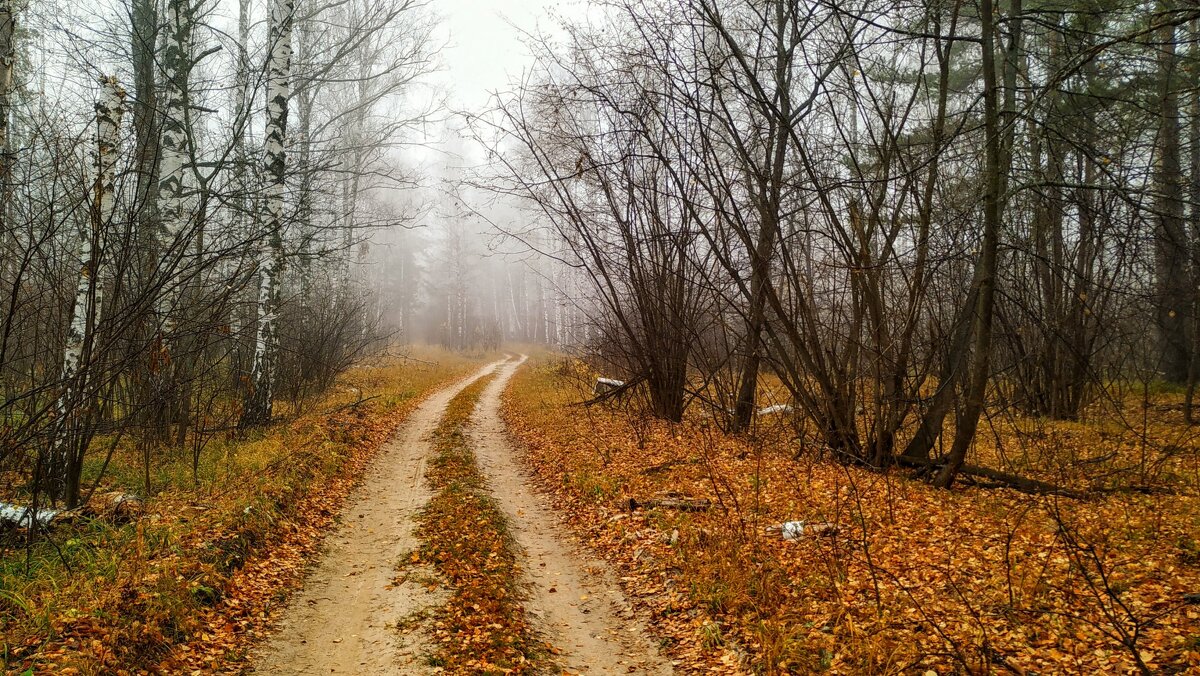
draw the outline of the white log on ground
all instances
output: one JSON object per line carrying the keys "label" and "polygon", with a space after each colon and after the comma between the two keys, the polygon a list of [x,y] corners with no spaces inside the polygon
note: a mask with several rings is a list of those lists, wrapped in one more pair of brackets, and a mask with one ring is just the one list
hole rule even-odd
{"label": "white log on ground", "polygon": [[604,394],[624,386],[626,382],[619,380],[602,377],[598,377],[594,386],[593,391],[594,394],[599,395]]}
{"label": "white log on ground", "polygon": [[836,524],[824,522],[789,521],[776,526],[766,528],[770,532],[779,532],[784,540],[797,540],[804,537],[822,535],[834,535],[838,530]]}
{"label": "white log on ground", "polygon": [[43,528],[51,524],[54,519],[60,514],[60,510],[46,509],[39,509],[35,510],[8,503],[0,503],[0,525],[19,528],[28,528],[35,523]]}

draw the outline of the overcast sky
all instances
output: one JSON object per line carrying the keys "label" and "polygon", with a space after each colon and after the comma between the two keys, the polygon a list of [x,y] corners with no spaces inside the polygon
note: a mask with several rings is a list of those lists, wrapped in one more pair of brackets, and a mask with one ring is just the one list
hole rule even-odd
{"label": "overcast sky", "polygon": [[[533,61],[524,41],[525,33],[541,30],[553,34],[557,21],[556,16],[574,16],[583,12],[584,0],[430,0],[429,9],[440,18],[438,44],[445,44],[440,54],[441,70],[428,80],[447,95],[450,112],[480,112],[487,106],[493,93],[507,91]],[[435,148],[445,141],[441,124],[426,126],[424,138],[406,148],[405,156],[418,164],[443,162],[446,158]],[[482,159],[482,150],[469,143],[460,150],[475,157],[464,158],[464,164],[469,165]],[[461,127],[461,119],[451,119],[451,125]]]}
{"label": "overcast sky", "polygon": [[551,30],[555,26],[554,15],[559,14],[570,16],[582,6],[582,0],[433,0],[432,9],[443,18],[442,27],[447,45],[442,57],[446,69],[437,78],[446,84],[454,108],[475,110],[486,104],[490,92],[506,89],[513,78],[519,77],[532,59],[522,40],[522,31]]}

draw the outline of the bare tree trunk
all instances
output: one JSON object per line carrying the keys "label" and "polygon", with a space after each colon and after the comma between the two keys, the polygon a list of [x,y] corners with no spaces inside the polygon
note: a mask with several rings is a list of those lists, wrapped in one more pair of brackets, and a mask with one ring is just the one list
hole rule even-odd
{"label": "bare tree trunk", "polygon": [[[252,208],[249,167],[251,160],[246,141],[247,129],[250,122],[251,94],[249,48],[250,18],[250,0],[238,0],[238,58],[235,87],[236,101],[233,180],[236,198],[231,221],[231,242],[239,251],[250,238],[249,234]],[[244,307],[235,299],[230,308],[230,334],[232,341],[232,360],[235,377],[239,379],[245,376],[245,357],[248,350],[244,350],[243,329]],[[243,256],[239,255],[232,260],[234,270],[240,269]]]}
{"label": "bare tree trunk", "polygon": [[156,55],[159,30],[159,17],[156,0],[131,0],[131,53],[133,58],[134,90],[133,128],[136,136],[136,144],[134,164],[136,175],[134,206],[137,218],[139,252],[144,258],[142,268],[147,269],[156,250],[157,230],[156,214],[160,134],[158,103],[158,90],[156,81],[157,65]]}
{"label": "bare tree trunk", "polygon": [[9,135],[9,124],[16,55],[14,35],[16,27],[15,9],[13,0],[0,0],[0,246],[7,246],[9,231],[7,214],[10,202],[11,189],[12,157]]}
{"label": "bare tree trunk", "polygon": [[291,32],[294,10],[294,0],[276,0],[272,6],[270,51],[267,72],[267,117],[265,134],[264,171],[268,181],[265,190],[264,227],[268,240],[260,265],[260,282],[258,304],[258,326],[252,375],[252,388],[241,419],[242,426],[263,424],[271,420],[279,338],[276,325],[280,300],[280,278],[284,262],[283,241],[283,202],[286,172],[285,143],[290,96]]}
{"label": "bare tree trunk", "polygon": [[[1181,179],[1180,146],[1179,94],[1176,79],[1179,75],[1175,41],[1175,28],[1173,24],[1160,29],[1158,35],[1158,69],[1159,127],[1154,180],[1158,194],[1155,238],[1155,314],[1160,336],[1162,352],[1161,369],[1166,380],[1175,383],[1186,383],[1191,349],[1189,337],[1191,306],[1190,276],[1188,272],[1189,252],[1183,217],[1183,183]],[[1158,9],[1164,13],[1172,9],[1172,2],[1161,2]]]}
{"label": "bare tree trunk", "polygon": [[1191,273],[1194,292],[1192,302],[1192,340],[1184,408],[1185,420],[1190,424],[1194,423],[1194,401],[1197,382],[1200,377],[1200,326],[1195,325],[1200,318],[1200,19],[1193,19],[1189,26],[1190,56],[1188,90],[1188,105],[1190,118],[1188,143],[1189,157],[1188,195],[1190,204],[1190,231]]}
{"label": "bare tree trunk", "polygon": [[170,0],[166,6],[166,36],[162,67],[165,77],[159,145],[159,170],[156,191],[157,242],[160,250],[156,293],[157,335],[152,356],[151,429],[165,440],[169,440],[169,431],[183,416],[187,404],[180,383],[180,375],[177,331],[182,293],[181,265],[188,252],[189,215],[186,202],[190,171],[189,84],[191,65],[191,45],[196,7],[192,0]]}
{"label": "bare tree trunk", "polygon": [[[976,289],[971,319],[973,340],[970,367],[967,377],[964,406],[957,420],[954,442],[948,458],[933,482],[937,487],[949,487],[964,463],[985,404],[990,368],[990,359],[1000,223],[1003,209],[1004,176],[1007,169],[1006,151],[1011,152],[1011,141],[1001,142],[1001,122],[1007,123],[1010,135],[1015,115],[1014,88],[1008,88],[1003,114],[1000,109],[999,88],[995,60],[995,19],[992,0],[981,0],[980,6],[985,136],[985,185],[983,199],[983,240],[975,283]],[[1014,22],[1011,50],[1019,49],[1021,0],[1014,0],[1011,7]],[[1015,81],[1015,61],[1006,58],[1008,71]]]}
{"label": "bare tree trunk", "polygon": [[179,296],[178,268],[187,248],[184,241],[188,225],[185,203],[189,171],[188,93],[191,64],[191,39],[195,8],[191,0],[170,0],[167,4],[167,36],[163,67],[166,77],[160,147],[161,158],[157,200],[161,239],[164,290],[159,297],[159,311],[166,340],[170,340],[176,321],[177,308],[173,307]]}
{"label": "bare tree trunk", "polygon": [[771,260],[779,230],[782,194],[791,120],[790,73],[792,56],[788,38],[788,2],[777,0],[774,4],[774,34],[775,42],[773,90],[777,93],[769,114],[770,122],[763,171],[754,172],[759,175],[756,198],[759,226],[754,249],[750,252],[751,269],[749,305],[746,322],[746,354],[741,367],[738,381],[739,385],[730,426],[734,433],[748,428],[756,406],[758,379],[764,346],[763,335],[766,318],[766,286],[771,283]]}

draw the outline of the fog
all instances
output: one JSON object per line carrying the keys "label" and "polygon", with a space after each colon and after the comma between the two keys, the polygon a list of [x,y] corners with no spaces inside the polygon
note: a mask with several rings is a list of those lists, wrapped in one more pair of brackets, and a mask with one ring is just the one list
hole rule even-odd
{"label": "fog", "polygon": [[535,60],[530,44],[556,34],[562,18],[582,15],[587,9],[580,0],[492,0],[484,2],[440,0],[427,6],[438,19],[433,41],[439,45],[436,70],[430,73],[416,97],[430,97],[423,107],[435,111],[404,137],[396,156],[415,182],[390,196],[405,207],[407,222],[372,235],[369,278],[377,285],[378,320],[408,340],[437,342],[458,348],[511,341],[559,344],[584,331],[578,305],[578,280],[538,245],[541,214],[525,201],[480,188],[495,172],[487,146],[476,137],[469,120],[485,114],[519,87]]}
{"label": "fog", "polygon": [[[461,433],[469,426],[500,437],[507,418],[573,520],[638,572],[639,603],[688,636],[660,642],[687,661],[711,649],[754,673],[1049,671],[1155,673],[1196,667],[1196,628],[1171,615],[1200,604],[1196,528],[1200,416],[1200,2],[873,2],[850,0],[0,0],[0,627],[26,627],[5,649],[4,665],[29,674],[43,666],[9,662],[20,651],[141,650],[143,660],[188,637],[228,656],[245,652],[176,615],[219,614],[231,578],[282,530],[312,532],[292,503],[330,517],[324,505],[376,451],[414,463],[369,493],[419,505],[412,479],[444,457],[445,487],[496,520],[438,506],[455,519],[423,530],[454,536],[461,549],[413,548],[413,562],[434,563],[456,550],[488,567],[510,531],[476,479],[472,450],[508,454]],[[528,670],[555,651],[533,634],[457,641],[521,652],[458,663]],[[353,568],[392,578],[399,539],[381,531],[368,549],[388,558]],[[114,513],[131,488],[147,499],[170,487],[153,520]],[[484,598],[456,617],[520,619],[520,611]],[[412,444],[384,444],[385,430],[412,412]],[[523,582],[496,580],[459,587],[513,598]],[[305,643],[354,668],[339,650],[391,642]],[[111,486],[113,514],[80,511]],[[78,673],[111,673],[115,664],[83,661]],[[105,602],[76,604],[85,581]],[[260,493],[220,503],[228,488]],[[971,484],[952,500],[931,492]],[[236,618],[224,631],[257,635]],[[274,616],[241,605],[237,618]]]}

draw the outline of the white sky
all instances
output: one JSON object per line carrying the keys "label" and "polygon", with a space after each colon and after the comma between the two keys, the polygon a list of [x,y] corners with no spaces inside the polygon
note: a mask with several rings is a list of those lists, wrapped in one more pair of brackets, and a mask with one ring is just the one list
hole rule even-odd
{"label": "white sky", "polygon": [[[559,16],[576,17],[586,12],[586,0],[430,0],[429,8],[439,19],[435,44],[444,45],[438,58],[441,69],[425,80],[446,96],[448,110],[442,111],[453,128],[462,127],[462,120],[451,114],[459,112],[480,113],[487,107],[494,93],[510,91],[533,60],[525,42],[526,33],[556,33]],[[439,149],[443,146],[445,128],[440,124],[431,124],[424,128],[424,137],[407,146],[403,154],[412,164],[421,165],[446,161]],[[469,166],[483,158],[483,149],[468,142],[459,149],[467,156],[460,163]]]}
{"label": "white sky", "polygon": [[486,104],[490,92],[507,89],[510,82],[519,77],[532,58],[522,41],[522,31],[535,32],[539,28],[551,32],[555,25],[554,15],[570,15],[581,6],[583,0],[434,0],[431,9],[442,17],[442,28],[447,45],[441,57],[446,70],[438,76],[450,92],[452,107],[474,110]]}

